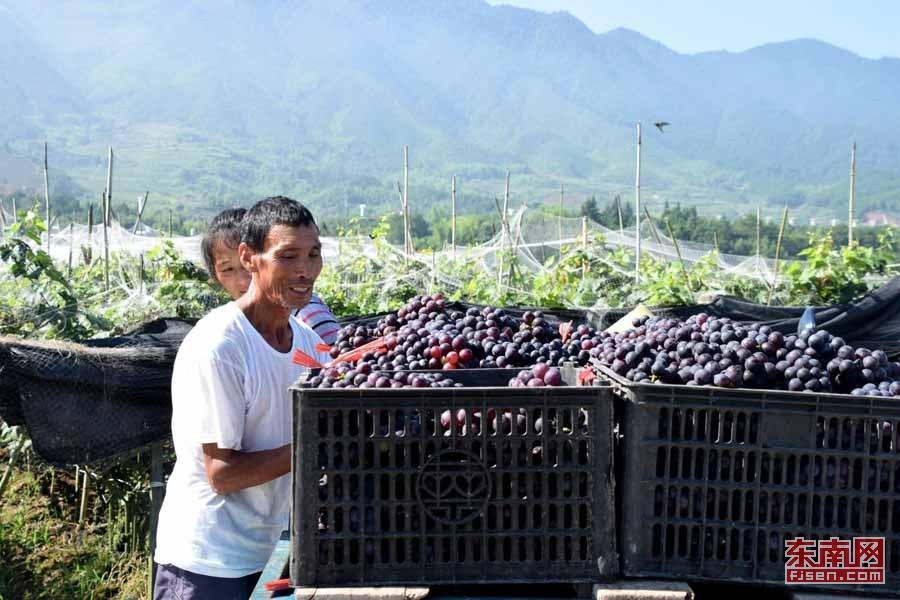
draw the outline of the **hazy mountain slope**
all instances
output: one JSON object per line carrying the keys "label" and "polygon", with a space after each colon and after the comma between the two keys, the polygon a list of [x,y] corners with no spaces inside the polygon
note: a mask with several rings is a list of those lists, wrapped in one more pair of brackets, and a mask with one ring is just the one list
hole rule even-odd
{"label": "hazy mountain slope", "polygon": [[[858,141],[860,204],[898,210],[897,173],[900,166],[900,59],[868,60],[815,40],[797,40],[736,53],[679,54],[635,32],[621,29],[598,35],[567,13],[545,14],[471,0],[370,0],[222,2],[137,0],[117,5],[89,1],[9,4],[14,19],[0,11],[0,39],[19,36],[32,48],[31,70],[6,69],[3,82],[9,89],[0,107],[25,118],[2,120],[4,140],[27,153],[44,134],[62,146],[60,162],[82,183],[94,186],[102,175],[95,159],[110,142],[121,150],[126,189],[153,186],[163,195],[242,199],[271,190],[394,203],[401,144],[411,144],[421,200],[444,198],[443,180],[454,171],[475,187],[489,191],[510,167],[538,198],[565,180],[575,191],[610,194],[632,185],[635,121],[645,122],[646,189],[660,197],[722,208],[752,200],[843,212],[849,144]],[[77,123],[48,121],[53,112],[78,113]],[[33,93],[37,81],[58,91],[43,95]],[[673,123],[663,134],[652,128],[654,119]]]}

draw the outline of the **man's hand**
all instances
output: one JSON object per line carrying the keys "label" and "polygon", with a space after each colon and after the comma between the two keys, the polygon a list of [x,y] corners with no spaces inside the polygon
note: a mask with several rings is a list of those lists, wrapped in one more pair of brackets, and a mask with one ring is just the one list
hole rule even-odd
{"label": "man's hand", "polygon": [[216,493],[224,495],[262,484],[275,479],[290,472],[291,458],[290,454],[291,446],[287,445],[268,450],[253,452],[245,452],[220,448],[214,443],[203,444],[204,466],[208,482]]}

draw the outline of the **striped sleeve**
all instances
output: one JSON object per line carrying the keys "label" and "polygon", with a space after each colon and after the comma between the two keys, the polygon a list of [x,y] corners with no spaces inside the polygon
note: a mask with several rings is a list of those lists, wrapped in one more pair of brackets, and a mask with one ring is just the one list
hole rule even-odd
{"label": "striped sleeve", "polygon": [[313,294],[311,299],[308,305],[300,309],[296,310],[294,314],[311,328],[326,344],[333,345],[341,328],[340,327],[335,317],[329,308],[317,295]]}

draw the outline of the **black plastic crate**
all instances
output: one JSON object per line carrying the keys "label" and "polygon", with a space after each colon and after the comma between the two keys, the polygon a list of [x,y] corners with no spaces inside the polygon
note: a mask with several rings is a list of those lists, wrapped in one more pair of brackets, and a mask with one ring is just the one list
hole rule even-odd
{"label": "black plastic crate", "polygon": [[818,589],[857,590],[875,594],[896,594],[900,580],[900,403],[883,398],[655,384],[634,384],[603,368],[623,401],[616,409],[622,435],[619,480],[620,550],[624,576],[721,580],[785,585],[785,540],[797,537],[816,539],[868,536],[885,537],[885,585],[815,585]]}
{"label": "black plastic crate", "polygon": [[[612,395],[609,387],[505,388],[506,384],[516,369],[452,371],[453,379],[484,387],[385,389],[294,389],[294,441],[291,581],[295,585],[421,584],[511,582],[589,582],[616,574],[613,462],[612,457]],[[464,426],[442,426],[441,413],[464,411]],[[516,416],[516,420],[475,418],[475,413]]]}

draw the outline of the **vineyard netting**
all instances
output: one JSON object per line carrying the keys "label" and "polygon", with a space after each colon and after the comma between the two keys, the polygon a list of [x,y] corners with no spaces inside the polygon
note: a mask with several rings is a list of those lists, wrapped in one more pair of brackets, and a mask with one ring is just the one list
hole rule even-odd
{"label": "vineyard netting", "polygon": [[[558,217],[523,206],[511,213],[505,228],[502,224],[492,239],[481,245],[452,248],[449,243],[439,252],[413,252],[407,258],[435,271],[425,275],[451,286],[458,286],[462,283],[447,274],[438,265],[454,258],[473,262],[485,272],[496,273],[506,254],[514,255],[518,268],[539,272],[548,269],[548,260],[559,256],[560,248],[592,245],[599,239],[607,248],[633,251],[636,245],[635,225],[614,230],[589,220],[569,217]],[[721,272],[749,278],[768,285],[775,277],[774,259],[758,256],[742,256],[715,252],[715,246],[670,238],[651,221],[643,220],[641,226],[641,252],[663,261],[682,261],[689,266],[713,254]],[[201,235],[170,237],[146,225],[130,228],[113,221],[107,229],[107,242],[110,253],[140,254],[149,252],[164,240],[169,240],[181,255],[198,264],[202,263],[200,252]],[[50,255],[64,265],[73,255],[76,262],[85,252],[97,258],[104,252],[104,235],[101,226],[75,223],[51,232]],[[325,261],[338,258],[347,242],[335,237],[321,236]],[[630,264],[609,260],[605,261],[610,268],[623,275],[634,274],[633,257]],[[400,257],[404,257],[403,247],[381,243],[382,247]],[[364,235],[352,242],[371,250],[372,242]],[[6,222],[11,223],[14,216],[5,214]]]}

